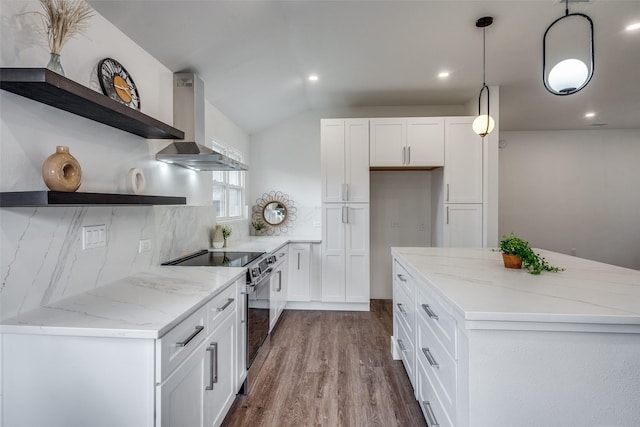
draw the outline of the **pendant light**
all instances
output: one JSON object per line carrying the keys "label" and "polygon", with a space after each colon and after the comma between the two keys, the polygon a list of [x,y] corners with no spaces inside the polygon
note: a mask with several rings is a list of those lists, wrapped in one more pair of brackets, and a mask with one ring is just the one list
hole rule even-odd
{"label": "pendant light", "polygon": [[[476,22],[476,27],[483,29],[483,85],[480,91],[478,101],[478,116],[473,122],[472,127],[474,132],[480,136],[483,137],[490,133],[495,127],[495,120],[489,115],[490,95],[489,87],[486,84],[485,74],[486,66],[486,27],[493,23],[493,18],[488,16],[480,18]],[[486,114],[482,114],[481,110],[482,96],[486,90]]]}
{"label": "pendant light", "polygon": [[[593,76],[594,66],[594,47],[593,43],[594,35],[593,21],[587,15],[580,13],[569,13],[568,0],[565,0],[565,15],[555,20],[546,30],[543,37],[543,82],[546,89],[554,95],[565,96],[578,92],[587,85]],[[580,54],[580,46],[572,43],[576,35],[587,30],[589,34],[589,46]],[[573,53],[558,52],[557,58],[551,58],[551,62],[556,62],[548,73],[547,66],[549,62],[549,51],[555,48],[560,50],[567,49]],[[550,43],[548,39],[554,26],[554,31],[560,32],[561,36],[555,43]],[[588,53],[589,59],[583,58],[589,62],[589,66],[582,60],[578,58]]]}

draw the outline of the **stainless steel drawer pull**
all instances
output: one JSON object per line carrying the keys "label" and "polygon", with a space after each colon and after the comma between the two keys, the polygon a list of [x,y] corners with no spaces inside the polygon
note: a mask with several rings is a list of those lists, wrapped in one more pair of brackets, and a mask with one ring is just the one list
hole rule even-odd
{"label": "stainless steel drawer pull", "polygon": [[195,326],[195,331],[183,341],[175,343],[177,347],[184,347],[189,344],[189,342],[193,340],[197,334],[198,335],[203,329],[204,331],[204,326],[200,325],[196,325],[198,326]]}
{"label": "stainless steel drawer pull", "polygon": [[437,320],[439,319],[438,315],[434,312],[432,310],[428,304],[422,304],[422,307],[423,309],[429,317],[434,319]]}
{"label": "stainless steel drawer pull", "polygon": [[407,282],[407,279],[401,274],[397,274],[397,278],[398,277],[400,281],[405,282]]}
{"label": "stainless steel drawer pull", "polygon": [[300,270],[300,262],[301,254],[299,251],[297,254],[297,269]]}
{"label": "stainless steel drawer pull", "polygon": [[407,159],[408,157],[407,162],[408,166],[411,162],[411,148],[409,145],[407,151],[408,152]]}
{"label": "stainless steel drawer pull", "polygon": [[218,346],[217,343],[211,343],[209,347],[205,350],[210,353],[210,374],[209,385],[204,389],[209,390],[213,390],[214,384],[218,382],[218,354],[217,350]]}
{"label": "stainless steel drawer pull", "polygon": [[283,252],[284,253],[280,253],[278,257],[281,258],[285,256],[287,254]]}
{"label": "stainless steel drawer pull", "polygon": [[402,151],[403,149],[402,154],[402,164],[405,165],[406,163],[406,147],[403,146]]}
{"label": "stainless steel drawer pull", "polygon": [[422,351],[427,359],[429,363],[432,367],[439,368],[439,364],[435,361],[435,359],[428,348],[422,348]]}
{"label": "stainless steel drawer pull", "polygon": [[399,310],[402,314],[407,315],[407,313],[404,309],[401,303],[398,303],[396,304]]}
{"label": "stainless steel drawer pull", "polygon": [[427,423],[429,427],[439,427],[439,425],[430,405],[430,401],[422,401],[423,405],[425,409],[425,412],[427,416]]}
{"label": "stainless steel drawer pull", "polygon": [[230,305],[234,302],[234,300],[233,298],[229,298],[226,303],[222,306],[217,308],[216,310],[217,312],[221,312],[223,311]]}
{"label": "stainless steel drawer pull", "polygon": [[449,199],[449,184],[446,184],[446,200],[448,203]]}
{"label": "stainless steel drawer pull", "polygon": [[277,290],[277,292],[281,292],[282,290],[282,270],[279,270],[277,271],[278,275],[278,282],[279,286]]}
{"label": "stainless steel drawer pull", "polygon": [[406,352],[407,351],[406,348],[403,343],[401,339],[397,339],[397,342],[399,347],[402,352]]}

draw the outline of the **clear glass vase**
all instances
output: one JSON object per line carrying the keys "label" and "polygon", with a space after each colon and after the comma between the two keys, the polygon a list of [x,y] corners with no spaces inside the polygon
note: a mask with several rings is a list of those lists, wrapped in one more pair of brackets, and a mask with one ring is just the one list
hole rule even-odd
{"label": "clear glass vase", "polygon": [[55,72],[63,76],[64,76],[64,71],[60,61],[60,54],[52,53],[51,52],[49,62],[46,67],[46,68]]}

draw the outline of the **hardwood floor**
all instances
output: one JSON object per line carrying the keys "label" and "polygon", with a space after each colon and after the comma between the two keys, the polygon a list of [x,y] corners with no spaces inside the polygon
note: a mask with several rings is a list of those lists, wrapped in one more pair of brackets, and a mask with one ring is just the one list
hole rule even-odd
{"label": "hardwood floor", "polygon": [[371,312],[285,311],[271,340],[271,350],[250,394],[238,397],[223,424],[227,427],[236,426],[330,426],[359,427],[426,426],[417,402],[414,398],[409,380],[400,361],[392,361],[390,353],[390,337],[392,333],[392,305],[390,300],[371,300]]}

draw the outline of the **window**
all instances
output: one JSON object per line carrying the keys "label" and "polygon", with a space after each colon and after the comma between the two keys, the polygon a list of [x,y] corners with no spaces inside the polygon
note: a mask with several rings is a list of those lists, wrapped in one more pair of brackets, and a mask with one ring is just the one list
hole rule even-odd
{"label": "window", "polygon": [[[213,185],[213,204],[216,208],[217,220],[229,220],[242,218],[243,214],[244,198],[244,173],[241,171],[212,171]],[[242,155],[239,151],[225,147],[213,141],[213,149],[231,158],[239,161],[243,160]]]}

